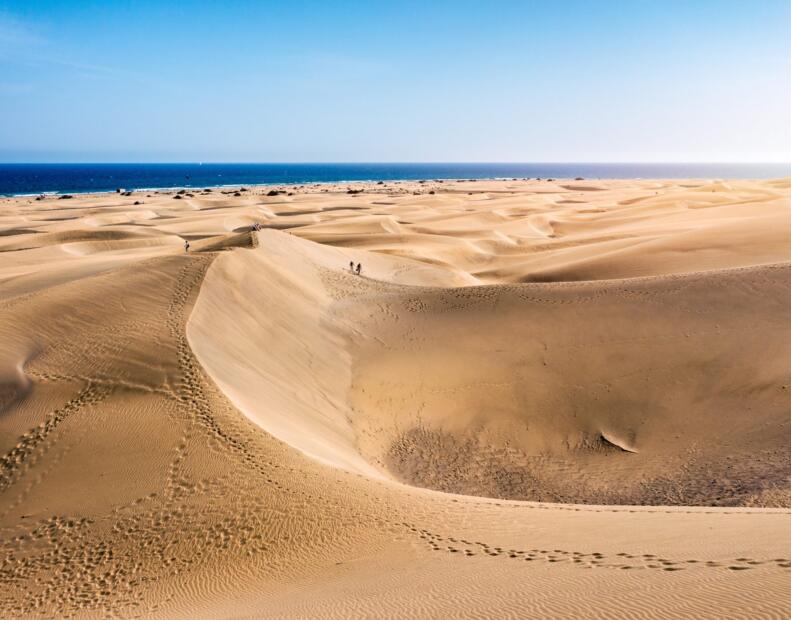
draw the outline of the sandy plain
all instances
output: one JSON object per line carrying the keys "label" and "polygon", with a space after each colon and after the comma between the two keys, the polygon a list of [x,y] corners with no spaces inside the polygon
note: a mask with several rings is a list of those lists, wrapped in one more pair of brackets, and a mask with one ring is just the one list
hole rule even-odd
{"label": "sandy plain", "polygon": [[[432,618],[785,618],[791,605],[791,180],[429,181],[295,186],[199,190],[0,199],[0,615],[5,617]],[[349,261],[362,264],[362,275],[351,274]]]}

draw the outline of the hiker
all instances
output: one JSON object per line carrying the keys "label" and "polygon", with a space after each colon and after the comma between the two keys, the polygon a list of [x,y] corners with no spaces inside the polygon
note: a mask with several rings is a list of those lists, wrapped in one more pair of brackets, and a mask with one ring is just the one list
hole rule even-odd
{"label": "hiker", "polygon": [[351,274],[352,272],[353,274],[355,270],[354,266],[354,262],[352,261],[350,261],[349,265]]}
{"label": "hiker", "polygon": [[185,240],[185,252],[187,252],[188,253],[190,248],[190,244],[188,240]]}
{"label": "hiker", "polygon": [[356,269],[356,273],[358,276],[361,275],[361,263],[358,263]]}

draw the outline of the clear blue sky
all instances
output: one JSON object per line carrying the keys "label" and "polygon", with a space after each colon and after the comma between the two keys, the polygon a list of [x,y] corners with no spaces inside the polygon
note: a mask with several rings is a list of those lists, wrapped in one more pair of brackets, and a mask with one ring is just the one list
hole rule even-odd
{"label": "clear blue sky", "polygon": [[462,1],[176,1],[0,0],[0,161],[791,161],[791,0]]}

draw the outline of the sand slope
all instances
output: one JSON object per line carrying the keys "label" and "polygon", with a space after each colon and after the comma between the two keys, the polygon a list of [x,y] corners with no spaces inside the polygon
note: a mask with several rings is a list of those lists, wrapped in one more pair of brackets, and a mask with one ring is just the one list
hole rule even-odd
{"label": "sand slope", "polygon": [[[396,272],[404,259],[369,256],[323,248],[278,231],[257,232],[258,249],[224,255],[213,263],[187,332],[200,363],[241,410],[278,438],[325,462],[371,475],[370,463],[384,474],[434,489],[493,497],[576,502],[731,505],[757,502],[766,489],[786,488],[791,460],[788,414],[789,315],[785,302],[791,271],[785,266],[752,268],[717,273],[598,283],[442,288],[388,282],[386,274]],[[357,277],[344,270],[347,257],[364,261],[370,276]]]}
{"label": "sand slope", "polygon": [[[0,201],[0,342],[0,609],[6,617],[405,617],[782,618],[791,604],[791,516],[788,512],[788,289],[791,273],[780,237],[790,188],[782,182],[647,182],[390,184],[352,197],[342,188],[312,187],[272,198],[251,191],[236,199],[217,191],[174,200],[171,194]],[[363,277],[348,273],[349,260],[363,262]],[[495,498],[588,502],[565,505]],[[255,221],[273,229],[249,234]],[[677,505],[603,506],[621,502]]]}

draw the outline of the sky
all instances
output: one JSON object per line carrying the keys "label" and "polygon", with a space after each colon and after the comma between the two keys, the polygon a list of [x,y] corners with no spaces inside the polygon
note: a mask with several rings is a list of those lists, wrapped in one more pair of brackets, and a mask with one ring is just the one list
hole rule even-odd
{"label": "sky", "polygon": [[699,162],[791,162],[791,1],[787,0],[587,0],[284,1],[0,0],[0,161],[5,162],[325,162]]}

